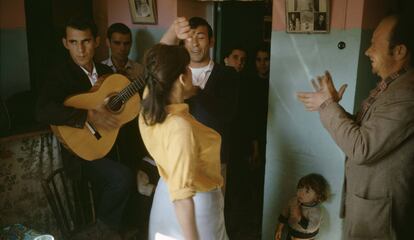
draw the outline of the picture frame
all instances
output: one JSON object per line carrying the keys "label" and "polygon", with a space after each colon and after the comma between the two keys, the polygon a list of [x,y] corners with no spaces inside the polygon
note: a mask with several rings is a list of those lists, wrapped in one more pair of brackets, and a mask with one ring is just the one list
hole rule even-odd
{"label": "picture frame", "polygon": [[135,24],[156,24],[157,22],[157,13],[156,0],[129,0],[129,3],[132,21]]}
{"label": "picture frame", "polygon": [[286,0],[286,31],[289,33],[328,33],[330,30],[330,3],[329,5],[330,0]]}

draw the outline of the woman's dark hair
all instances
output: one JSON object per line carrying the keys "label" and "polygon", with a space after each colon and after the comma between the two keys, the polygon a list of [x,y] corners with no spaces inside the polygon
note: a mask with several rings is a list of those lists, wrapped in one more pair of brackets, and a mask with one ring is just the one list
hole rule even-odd
{"label": "woman's dark hair", "polygon": [[304,188],[310,188],[315,191],[316,194],[319,202],[323,202],[327,200],[329,191],[329,187],[328,183],[324,177],[322,175],[314,173],[311,173],[301,178],[298,183],[297,188],[297,189]]}
{"label": "woman's dark hair", "polygon": [[144,57],[145,72],[144,72],[148,90],[148,95],[142,100],[142,112],[146,125],[153,125],[157,123],[162,123],[165,119],[167,115],[165,108],[169,103],[169,99],[173,85],[180,75],[185,73],[190,62],[190,56],[186,49],[180,46],[173,46],[162,44],[157,44],[147,51]]}

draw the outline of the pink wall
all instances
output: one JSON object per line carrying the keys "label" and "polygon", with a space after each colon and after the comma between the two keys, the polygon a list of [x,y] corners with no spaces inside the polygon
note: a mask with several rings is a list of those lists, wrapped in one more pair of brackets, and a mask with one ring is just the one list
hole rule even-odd
{"label": "pink wall", "polygon": [[177,2],[178,8],[177,15],[180,16],[184,16],[188,18],[190,18],[196,16],[207,18],[206,13],[206,8],[209,3],[207,2],[201,2],[193,0],[178,0]]}
{"label": "pink wall", "polygon": [[194,0],[156,0],[157,10],[157,24],[135,24],[132,22],[129,4],[129,0],[125,0],[121,1],[117,0],[94,0],[94,17],[99,27],[99,33],[102,39],[101,44],[97,50],[96,55],[96,59],[104,59],[108,57],[108,49],[104,41],[106,37],[105,34],[108,26],[116,22],[121,22],[129,26],[132,30],[141,29],[139,30],[145,29],[158,31],[159,30],[163,31],[168,28],[177,16],[184,16],[189,17],[196,16],[207,17],[207,6],[210,4],[206,2],[198,2]]}
{"label": "pink wall", "polygon": [[132,21],[130,12],[129,7],[129,0],[125,0],[121,1],[117,0],[108,0],[108,25],[109,25],[115,22],[121,22],[133,29],[136,28],[167,28],[176,17],[177,15],[177,0],[157,0],[157,25],[151,25],[133,24]]}
{"label": "pink wall", "polygon": [[0,29],[4,29],[25,28],[25,17],[24,0],[0,0]]}
{"label": "pink wall", "polygon": [[[368,29],[373,29],[378,23],[380,19],[384,16],[386,11],[390,8],[392,1],[386,0],[331,0],[331,29],[341,30],[357,28]],[[285,0],[274,0],[273,5],[273,20],[272,29],[275,31],[285,31],[286,29]]]}
{"label": "pink wall", "polygon": [[198,2],[194,0],[157,0],[157,15],[158,19],[157,24],[153,25],[133,24],[131,19],[131,15],[129,9],[129,0],[120,1],[114,0],[107,0],[108,2],[107,12],[108,20],[108,25],[109,25],[115,22],[120,22],[124,23],[133,29],[136,28],[168,28],[177,16],[184,16],[188,17],[197,16],[206,17],[206,8],[209,3],[205,2]]}

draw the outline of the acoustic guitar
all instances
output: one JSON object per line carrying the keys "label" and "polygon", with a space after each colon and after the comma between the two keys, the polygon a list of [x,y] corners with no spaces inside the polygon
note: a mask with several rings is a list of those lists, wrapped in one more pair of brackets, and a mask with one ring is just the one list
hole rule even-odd
{"label": "acoustic guitar", "polygon": [[[95,84],[88,93],[84,93],[72,96],[66,99],[64,103],[65,106],[88,110],[93,109],[104,103],[108,111],[118,116],[122,124],[126,123],[132,120],[138,115],[140,108],[140,96],[136,93],[144,88],[144,78],[139,78],[131,82],[128,78],[120,74],[112,74],[105,79],[102,83]],[[76,128],[64,125],[51,125],[52,130],[62,144],[69,150],[83,159],[88,160],[95,160],[104,157],[111,149],[118,135],[119,129],[107,130],[99,128],[86,121],[84,128]]]}

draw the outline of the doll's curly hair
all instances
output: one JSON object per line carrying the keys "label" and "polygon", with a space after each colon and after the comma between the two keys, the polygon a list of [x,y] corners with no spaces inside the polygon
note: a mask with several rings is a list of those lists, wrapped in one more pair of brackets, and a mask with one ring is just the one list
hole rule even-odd
{"label": "doll's curly hair", "polygon": [[328,199],[329,191],[329,185],[325,178],[322,175],[314,173],[312,173],[305,176],[300,179],[297,185],[297,189],[304,188],[310,188],[315,191],[316,194],[319,202],[323,202],[327,200]]}

